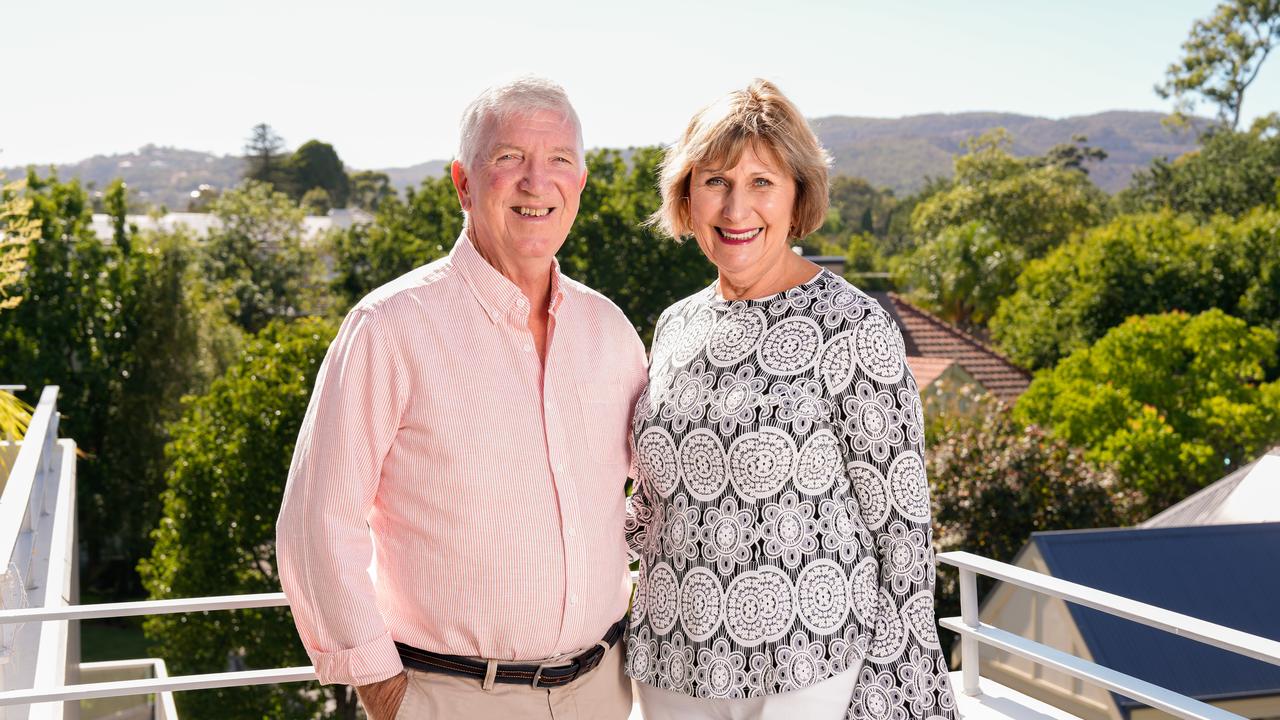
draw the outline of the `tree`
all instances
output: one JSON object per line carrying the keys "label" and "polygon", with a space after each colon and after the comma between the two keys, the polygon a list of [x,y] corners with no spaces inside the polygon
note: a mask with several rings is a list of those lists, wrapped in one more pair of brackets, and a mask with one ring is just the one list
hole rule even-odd
{"label": "tree", "polygon": [[[138,567],[150,596],[155,599],[279,591],[274,552],[275,524],[293,450],[317,371],[337,328],[330,322],[311,318],[271,323],[245,345],[239,359],[201,396],[190,399],[165,451],[168,462],[163,518],[153,530],[154,550]],[[306,665],[308,660],[286,608],[153,617],[143,627],[172,672],[183,674],[220,671],[228,666],[254,668]],[[220,689],[179,695],[182,716],[198,719],[235,717],[312,718],[321,715],[327,702],[335,701],[339,717],[355,718],[355,697],[346,686],[319,687],[313,683]]]}
{"label": "tree", "polygon": [[246,159],[245,179],[274,185],[283,190],[287,189],[288,173],[283,152],[284,148],[284,141],[266,122],[254,126],[244,148]]}
{"label": "tree", "polygon": [[312,189],[320,188],[326,192],[331,207],[347,207],[349,194],[349,180],[342,162],[332,145],[315,140],[309,140],[294,151],[285,164],[287,175],[289,179],[288,188],[281,188],[297,200],[303,200]]}
{"label": "tree", "polygon": [[1203,222],[1216,214],[1238,216],[1257,206],[1276,203],[1280,190],[1280,115],[1273,114],[1256,119],[1248,131],[1238,132],[1223,128],[1213,129],[1201,137],[1201,147],[1172,161],[1156,158],[1148,169],[1135,173],[1129,187],[1116,196],[1117,205],[1125,212],[1155,211],[1164,208],[1193,214]]}
{"label": "tree", "polygon": [[373,289],[419,266],[444,256],[452,247],[461,232],[463,218],[451,180],[447,175],[425,178],[417,188],[406,188],[404,200],[392,194],[379,203],[373,223],[353,226],[333,235],[329,241],[329,251],[333,258],[333,291],[342,297],[347,305],[353,304]]}
{"label": "tree", "polygon": [[914,288],[910,294],[914,300],[932,309],[941,317],[966,328],[984,324],[993,313],[1000,299],[1011,291],[1021,268],[1021,252],[995,235],[981,221],[972,221],[962,226],[944,228],[931,239],[897,262],[893,274],[897,286]]}
{"label": "tree", "polygon": [[[968,387],[955,389],[974,404],[968,412],[958,413],[927,406],[927,465],[931,486],[935,543],[941,551],[966,550],[1003,562],[1011,562],[1032,532],[1123,525],[1140,519],[1134,512],[1142,500],[1138,494],[1122,489],[1113,471],[1085,458],[1085,451],[1051,435],[1042,427],[1024,425],[1015,420],[1009,408],[988,394],[977,395]],[[951,568],[940,568],[936,592],[939,615],[959,614],[958,574]]]}
{"label": "tree", "polygon": [[1161,313],[1174,310],[1198,313],[1215,307],[1254,324],[1280,331],[1280,208],[1259,208],[1236,220],[1222,215],[1205,224],[1168,212],[1122,216],[1069,242],[1039,260],[1029,263],[1017,280],[1017,290],[1000,302],[989,328],[1003,351],[1019,364],[1033,369],[1052,367],[1059,359],[1096,341],[1130,315]]}
{"label": "tree", "polygon": [[660,313],[674,302],[708,285],[715,276],[715,269],[705,258],[695,243],[674,241],[661,236],[645,222],[661,203],[657,190],[658,165],[662,157],[661,147],[634,148],[629,163],[615,150],[592,151],[587,158],[589,172],[577,220],[559,256],[565,273],[604,294],[617,304],[635,325],[647,344]]}
{"label": "tree", "polygon": [[874,187],[861,178],[837,176],[830,179],[829,191],[830,205],[827,220],[822,227],[800,242],[808,254],[818,253],[824,244],[829,243],[841,246],[840,254],[844,254],[844,244],[855,233],[872,236],[883,241],[887,234],[889,223],[897,203],[892,190]]}
{"label": "tree", "polygon": [[370,211],[376,211],[382,201],[396,194],[386,173],[366,170],[353,173],[349,175],[350,196],[349,205]]}
{"label": "tree", "polygon": [[220,224],[209,232],[204,260],[206,273],[227,313],[241,328],[252,334],[265,326],[270,320],[323,312],[327,304],[320,278],[319,257],[315,249],[305,244],[302,235],[302,213],[288,196],[263,183],[248,181],[240,187],[223,193],[210,208]]}
{"label": "tree", "polygon": [[333,206],[329,194],[324,188],[318,187],[313,187],[304,194],[299,202],[299,207],[309,215],[326,215]]}
{"label": "tree", "polygon": [[1217,106],[1219,122],[1233,130],[1238,128],[1245,92],[1256,78],[1269,53],[1280,39],[1280,0],[1229,0],[1219,4],[1210,18],[1195,21],[1188,38],[1182,45],[1183,55],[1167,68],[1165,82],[1154,89],[1161,98],[1175,98],[1177,117],[1183,117],[1193,109],[1195,102],[1192,96],[1197,95]]}
{"label": "tree", "polygon": [[1280,381],[1265,383],[1266,371],[1276,363],[1277,334],[1214,309],[1194,316],[1180,312],[1132,317],[1090,347],[1075,351],[1052,370],[1039,374],[1014,408],[1017,421],[1050,427],[1058,437],[1087,449],[1086,458],[1115,467],[1124,486],[1146,495],[1145,513],[1154,513],[1249,461],[1280,438]]}
{"label": "tree", "polygon": [[[911,219],[911,230],[921,239],[931,238],[944,229],[978,221],[999,239],[1021,252],[1027,259],[1039,257],[1080,230],[1097,224],[1103,217],[1106,201],[1106,195],[1090,182],[1086,174],[1070,165],[1077,155],[1060,153],[1052,158],[1017,158],[1010,153],[1012,139],[1006,131],[998,129],[968,141],[965,154],[956,157],[954,178],[951,186],[932,195],[915,207]],[[1087,155],[1088,147],[1080,151]]]}
{"label": "tree", "polygon": [[14,290],[22,278],[30,246],[40,235],[40,220],[32,217],[32,201],[21,194],[26,185],[25,179],[5,184],[0,173],[0,311],[15,308],[23,297]]}

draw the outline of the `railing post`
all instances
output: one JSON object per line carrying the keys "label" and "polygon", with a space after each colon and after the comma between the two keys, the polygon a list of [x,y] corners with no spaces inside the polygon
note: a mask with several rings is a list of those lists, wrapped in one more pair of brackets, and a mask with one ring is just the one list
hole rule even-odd
{"label": "railing post", "polygon": [[[963,689],[964,695],[975,696],[980,694],[979,683],[980,671],[979,646],[977,638],[966,632],[961,638],[961,657]],[[973,570],[961,568],[959,572],[959,581],[962,621],[965,626],[975,631],[979,629],[979,620],[976,581],[976,574]]]}

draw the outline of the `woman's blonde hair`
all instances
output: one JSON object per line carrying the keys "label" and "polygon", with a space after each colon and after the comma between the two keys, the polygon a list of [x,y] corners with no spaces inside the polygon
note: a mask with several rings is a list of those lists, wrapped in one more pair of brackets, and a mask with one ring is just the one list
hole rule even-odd
{"label": "woman's blonde hair", "polygon": [[756,78],[743,90],[734,91],[695,114],[680,140],[668,147],[661,168],[660,189],[663,203],[648,222],[677,240],[692,233],[688,201],[691,177],[695,166],[707,164],[716,167],[732,167],[737,165],[745,148],[751,145],[771,151],[795,180],[797,186],[790,238],[801,238],[817,230],[824,222],[828,206],[828,169],[830,158],[797,108],[770,82]]}

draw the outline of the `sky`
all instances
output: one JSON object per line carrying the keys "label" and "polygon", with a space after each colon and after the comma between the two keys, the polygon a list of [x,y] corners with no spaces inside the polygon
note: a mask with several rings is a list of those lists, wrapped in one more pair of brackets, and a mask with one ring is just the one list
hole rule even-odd
{"label": "sky", "polygon": [[[891,117],[935,112],[998,111],[1057,118],[1117,109],[1167,111],[1172,105],[1153,93],[1195,20],[1212,14],[1216,0],[995,0],[882,2],[806,0],[579,2],[476,0],[439,5],[425,0],[262,0],[189,3],[176,0],[0,0],[0,37],[8,79],[0,111],[0,166],[72,162],[94,155],[133,151],[147,143],[238,155],[253,125],[266,121],[294,148],[312,137],[333,144],[349,168],[399,167],[452,156],[463,107],[485,87],[531,72],[564,84],[580,114],[588,147],[622,147],[672,141],[695,110],[758,76],[773,80],[810,117],[844,115]],[[1280,58],[1272,58],[1246,96],[1245,119],[1280,109]]]}

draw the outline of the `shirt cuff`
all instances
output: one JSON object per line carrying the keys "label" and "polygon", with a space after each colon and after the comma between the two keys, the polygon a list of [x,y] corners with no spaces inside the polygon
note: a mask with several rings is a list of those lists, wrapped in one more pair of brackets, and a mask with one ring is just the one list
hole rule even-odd
{"label": "shirt cuff", "polygon": [[320,684],[331,684],[336,683],[360,686],[388,679],[402,672],[404,668],[390,634],[385,632],[380,637],[357,647],[331,652],[322,652],[307,648]]}

